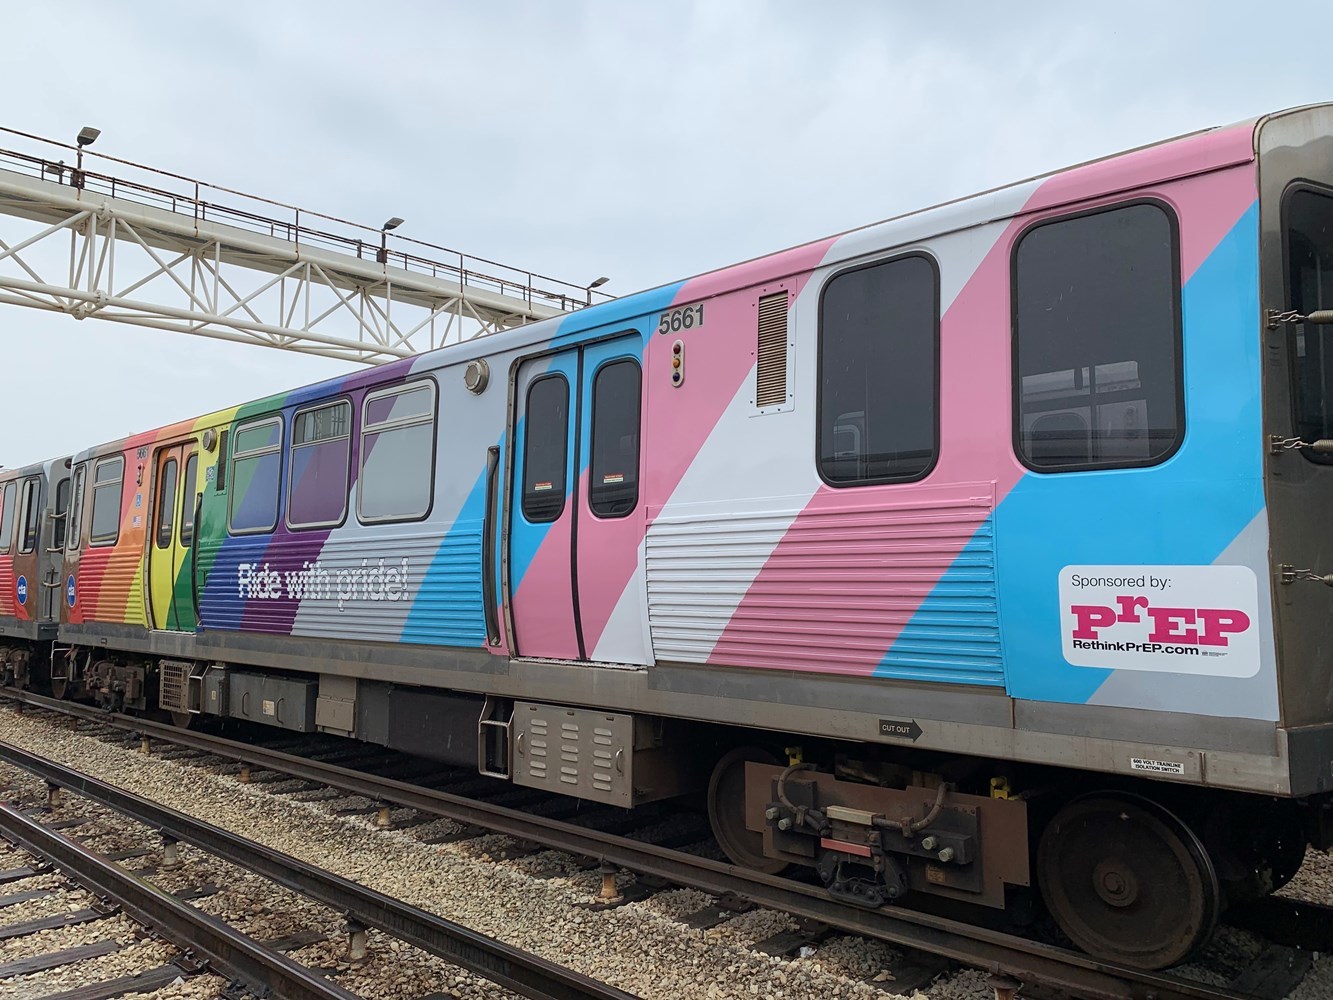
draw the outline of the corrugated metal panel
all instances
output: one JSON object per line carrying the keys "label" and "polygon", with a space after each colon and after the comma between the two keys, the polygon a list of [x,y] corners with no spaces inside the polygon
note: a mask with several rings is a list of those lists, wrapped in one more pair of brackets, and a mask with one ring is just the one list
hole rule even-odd
{"label": "corrugated metal panel", "polygon": [[758,318],[756,384],[756,407],[764,407],[785,403],[787,399],[787,349],[788,293],[784,291],[759,298]]}
{"label": "corrugated metal panel", "polygon": [[[334,577],[334,599],[303,600],[292,632],[302,635],[377,641],[406,641],[435,644],[479,646],[486,642],[480,574],[481,532],[452,531],[442,540],[437,530],[395,534],[379,532],[340,537],[336,533],[326,542],[318,561]],[[378,583],[380,568],[393,572],[394,593],[386,592]]]}
{"label": "corrugated metal panel", "polygon": [[770,512],[745,516],[667,518],[653,523],[647,538],[647,572],[651,630],[656,656],[665,660],[850,673],[972,683],[1002,683],[990,490],[985,495],[941,497],[937,491],[888,506]]}
{"label": "corrugated metal panel", "polygon": [[111,550],[98,576],[95,591],[85,596],[81,590],[79,599],[84,602],[84,621],[146,625],[142,570],[142,551],[136,546],[132,548],[123,542]]}

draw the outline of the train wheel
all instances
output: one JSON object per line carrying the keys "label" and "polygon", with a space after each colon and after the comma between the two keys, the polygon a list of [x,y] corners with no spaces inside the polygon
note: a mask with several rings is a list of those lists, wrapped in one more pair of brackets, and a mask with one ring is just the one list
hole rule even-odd
{"label": "train wheel", "polygon": [[767,751],[756,747],[740,747],[722,756],[713,770],[708,789],[708,812],[712,831],[726,855],[734,864],[748,869],[774,874],[784,871],[788,863],[763,855],[763,835],[747,830],[745,822],[745,763],[750,762],[777,764],[777,759]]}
{"label": "train wheel", "polygon": [[58,700],[65,700],[69,697],[70,683],[65,677],[56,677],[52,676],[50,679],[51,697]]}
{"label": "train wheel", "polygon": [[175,727],[181,729],[189,729],[192,724],[194,717],[193,713],[188,712],[168,711],[171,723]]}
{"label": "train wheel", "polygon": [[1077,799],[1061,809],[1044,831],[1038,850],[1037,871],[1041,892],[1054,919],[1076,945],[1096,957],[1143,969],[1162,969],[1183,960],[1210,937],[1219,917],[1222,897],[1217,877],[1203,843],[1182,821],[1150,800],[1129,794],[1101,793]]}

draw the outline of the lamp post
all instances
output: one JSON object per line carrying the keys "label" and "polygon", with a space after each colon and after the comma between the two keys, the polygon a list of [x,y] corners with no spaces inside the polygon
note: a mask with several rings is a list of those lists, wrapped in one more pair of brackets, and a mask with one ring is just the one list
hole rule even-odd
{"label": "lamp post", "polygon": [[82,166],[84,148],[94,143],[100,137],[100,130],[90,126],[82,127],[76,136],[77,154],[77,161],[75,170],[71,173],[70,186],[79,189],[85,188],[85,177]]}
{"label": "lamp post", "polygon": [[592,302],[591,296],[592,290],[600,287],[608,282],[610,278],[606,276],[602,276],[595,279],[586,286],[586,304],[591,306]]}
{"label": "lamp post", "polygon": [[376,257],[377,262],[383,264],[387,263],[387,233],[397,228],[403,224],[405,220],[400,217],[392,217],[385,222],[381,228],[381,245]]}

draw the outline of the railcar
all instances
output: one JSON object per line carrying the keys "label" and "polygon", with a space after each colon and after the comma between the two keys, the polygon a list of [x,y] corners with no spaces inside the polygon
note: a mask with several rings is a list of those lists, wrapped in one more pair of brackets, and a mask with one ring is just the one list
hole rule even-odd
{"label": "railcar", "polygon": [[51,648],[57,633],[63,589],[66,515],[70,494],[70,461],[68,457],[16,469],[0,469],[0,683],[26,688],[48,672]]}
{"label": "railcar", "polygon": [[1333,106],[1314,106],[1192,134],[843,234],[560,317],[258,401],[77,455],[54,685],[62,693],[189,720],[219,715],[394,745],[524,785],[625,806],[703,790],[720,845],[739,866],[814,870],[833,896],[871,907],[916,898],[1022,912],[1036,892],[1073,943],[1101,957],[1152,968],[1181,961],[1209,935],[1223,910],[1274,890],[1298,869],[1307,844],[1327,848],[1333,761],[1333,691],[1327,647],[1333,543],[1319,521],[1333,496]]}

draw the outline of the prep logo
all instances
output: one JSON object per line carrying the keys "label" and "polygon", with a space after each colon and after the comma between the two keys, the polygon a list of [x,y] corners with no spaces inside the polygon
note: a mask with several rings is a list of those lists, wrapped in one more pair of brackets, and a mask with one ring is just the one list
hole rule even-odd
{"label": "prep logo", "polygon": [[1063,652],[1068,663],[1077,666],[1237,677],[1255,676],[1260,666],[1258,591],[1256,575],[1246,566],[1068,566],[1061,570],[1059,582]]}

